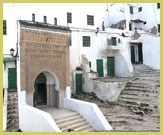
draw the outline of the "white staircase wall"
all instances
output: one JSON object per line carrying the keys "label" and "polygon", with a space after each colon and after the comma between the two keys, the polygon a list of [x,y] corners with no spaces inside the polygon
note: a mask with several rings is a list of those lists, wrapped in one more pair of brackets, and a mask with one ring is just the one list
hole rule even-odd
{"label": "white staircase wall", "polygon": [[75,111],[79,112],[86,120],[89,124],[93,126],[97,131],[102,130],[112,130],[112,128],[100,110],[96,104],[87,102],[74,99],[71,98],[69,92],[70,94],[70,87],[67,87],[65,96],[64,101],[64,108]]}
{"label": "white staircase wall", "polygon": [[61,132],[61,131],[58,127],[53,119],[49,113],[45,112],[31,106],[26,104],[25,101],[25,91],[21,91],[23,92],[19,92],[19,128],[24,132]]}

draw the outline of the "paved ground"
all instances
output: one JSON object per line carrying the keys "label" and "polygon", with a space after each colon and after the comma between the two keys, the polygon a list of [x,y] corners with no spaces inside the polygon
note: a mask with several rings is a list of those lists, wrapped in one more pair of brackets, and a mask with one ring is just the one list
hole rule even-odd
{"label": "paved ground", "polygon": [[76,113],[75,112],[70,110],[64,109],[60,109],[52,107],[43,106],[41,107],[36,107],[39,109],[49,113],[50,114],[52,114],[50,115],[54,118],[52,119],[57,119],[65,116],[74,113],[72,112]]}

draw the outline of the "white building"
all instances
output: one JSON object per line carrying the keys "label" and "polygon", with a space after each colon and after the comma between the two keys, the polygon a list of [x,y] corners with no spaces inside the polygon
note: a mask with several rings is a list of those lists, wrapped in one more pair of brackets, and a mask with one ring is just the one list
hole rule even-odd
{"label": "white building", "polygon": [[[58,3],[54,4],[23,4],[13,4],[9,3],[4,5],[3,14],[4,25],[3,48],[4,59],[9,57],[11,47],[20,54],[20,49],[17,50],[17,42],[19,44],[20,33],[18,20],[24,20],[38,22],[45,22],[59,26],[66,26],[70,28],[71,32],[71,43],[69,48],[70,60],[70,80],[71,92],[82,91],[91,92],[95,89],[91,78],[114,76],[121,77],[132,77],[134,74],[132,63],[142,63],[157,69],[160,69],[160,22],[160,9],[158,3],[127,3],[123,4],[121,3],[107,4],[103,3],[85,4],[62,4]],[[8,88],[8,69],[15,66],[12,59],[11,62],[4,62],[3,83],[3,88],[7,90]],[[100,125],[93,125],[98,129],[111,129],[104,118],[100,119],[97,115],[97,120],[102,121]],[[21,90],[20,83],[20,60],[17,58],[17,88],[19,92]],[[27,95],[26,95],[27,100],[31,98]],[[108,126],[104,127],[104,122]],[[90,116],[84,116],[86,119]],[[75,103],[75,101],[71,101],[71,103]],[[98,116],[102,116],[101,112]],[[82,103],[77,102],[82,106]],[[91,123],[92,120],[87,120]]]}

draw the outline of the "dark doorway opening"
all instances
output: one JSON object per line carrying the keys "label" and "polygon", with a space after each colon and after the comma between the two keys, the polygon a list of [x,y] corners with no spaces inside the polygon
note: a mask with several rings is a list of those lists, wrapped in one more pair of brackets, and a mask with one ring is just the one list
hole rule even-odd
{"label": "dark doorway opening", "polygon": [[133,44],[132,42],[131,47],[131,60],[132,64],[143,64],[143,52],[142,43],[135,43]]}
{"label": "dark doorway opening", "polygon": [[33,102],[34,100],[34,106],[47,105],[47,95],[46,82],[46,78],[44,74],[42,73],[40,74],[39,74],[35,81],[35,86],[34,84],[35,87],[34,98]]}

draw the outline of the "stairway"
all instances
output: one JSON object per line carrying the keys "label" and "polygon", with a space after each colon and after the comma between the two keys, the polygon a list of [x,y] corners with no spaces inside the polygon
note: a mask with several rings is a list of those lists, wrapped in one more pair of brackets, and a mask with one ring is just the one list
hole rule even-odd
{"label": "stairway", "polygon": [[18,110],[18,98],[17,89],[8,89],[8,94],[7,99],[8,97],[7,102],[7,132],[14,132],[18,131],[19,127],[19,123]]}
{"label": "stairway", "polygon": [[127,84],[125,88],[121,93],[119,97],[118,104],[122,106],[129,107],[138,107],[145,111],[145,112],[149,112],[156,111],[160,109],[160,72],[159,70],[155,70],[145,65],[141,64],[137,65],[133,65],[135,73],[135,75],[133,79]]}
{"label": "stairway", "polygon": [[55,119],[55,121],[58,126],[61,130],[63,132],[94,132],[95,130],[81,115],[77,112],[71,112],[73,113],[69,114],[66,115]]}

